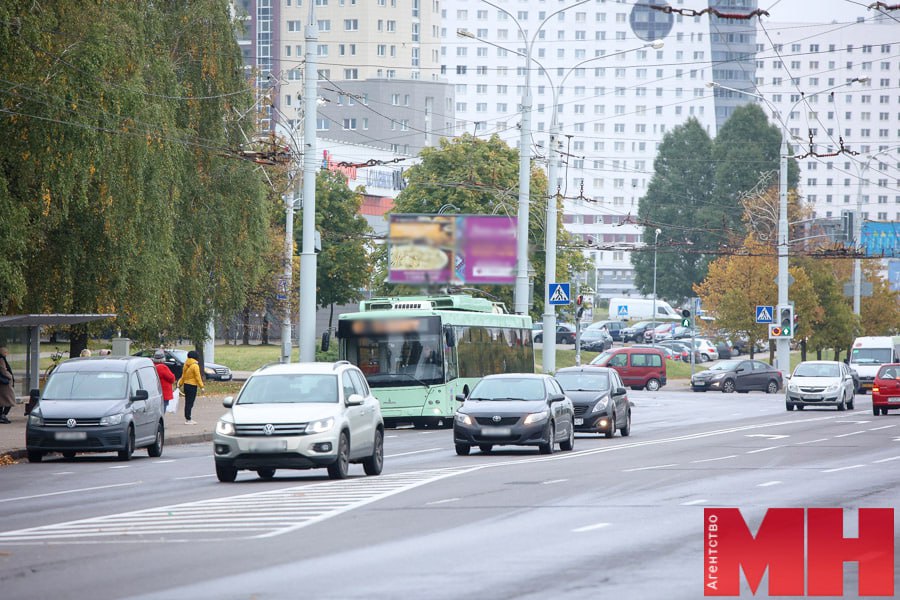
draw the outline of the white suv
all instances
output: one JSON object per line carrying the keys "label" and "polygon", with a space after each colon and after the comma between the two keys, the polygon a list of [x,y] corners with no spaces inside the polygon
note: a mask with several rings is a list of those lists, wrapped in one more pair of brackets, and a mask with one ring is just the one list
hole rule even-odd
{"label": "white suv", "polygon": [[243,386],[237,397],[227,397],[222,404],[230,410],[218,421],[213,439],[217,478],[222,482],[234,482],[239,470],[255,470],[262,479],[271,479],[278,468],[296,469],[327,468],[331,479],[343,479],[348,475],[349,462],[362,463],[366,475],[380,475],[383,465],[384,426],[378,400],[372,395],[361,371],[346,360],[333,363],[299,363],[267,365],[253,373]]}

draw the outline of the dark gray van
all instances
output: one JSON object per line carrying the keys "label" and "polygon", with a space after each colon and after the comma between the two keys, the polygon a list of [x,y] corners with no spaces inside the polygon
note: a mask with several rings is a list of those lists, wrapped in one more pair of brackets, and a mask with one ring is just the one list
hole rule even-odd
{"label": "dark gray van", "polygon": [[30,413],[26,428],[26,448],[29,462],[40,462],[46,453],[57,452],[70,459],[80,452],[117,452],[120,460],[129,460],[137,447],[146,447],[151,458],[162,455],[164,440],[164,406],[160,381],[152,361],[142,357],[93,357],[71,359],[60,364],[50,375],[35,407]]}

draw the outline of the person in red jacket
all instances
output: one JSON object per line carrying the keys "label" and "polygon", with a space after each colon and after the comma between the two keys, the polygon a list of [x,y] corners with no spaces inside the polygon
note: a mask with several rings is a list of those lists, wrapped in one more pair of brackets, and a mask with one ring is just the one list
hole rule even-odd
{"label": "person in red jacket", "polygon": [[163,350],[157,350],[153,355],[152,359],[162,385],[162,389],[164,404],[166,409],[173,396],[173,387],[176,379],[173,373],[168,366],[164,364],[165,356]]}

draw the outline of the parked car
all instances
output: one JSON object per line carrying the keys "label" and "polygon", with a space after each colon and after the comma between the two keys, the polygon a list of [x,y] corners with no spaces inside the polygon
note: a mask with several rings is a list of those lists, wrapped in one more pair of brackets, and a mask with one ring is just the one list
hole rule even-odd
{"label": "parked car", "polygon": [[[170,368],[177,379],[181,377],[184,364],[187,359],[187,351],[179,349],[164,349],[165,357],[164,363]],[[233,378],[233,374],[230,368],[220,364],[209,362],[205,362],[203,366],[203,375],[206,380],[229,381]],[[156,351],[153,349],[144,349],[132,355],[151,358]]]}
{"label": "parked car", "polygon": [[738,356],[739,352],[736,353],[731,343],[727,340],[718,340],[712,343],[714,343],[719,359],[729,359]]}
{"label": "parked car", "polygon": [[783,383],[781,372],[767,364],[756,360],[721,360],[709,369],[695,374],[691,380],[692,391],[720,390],[725,393],[731,393],[735,391],[745,393],[752,390],[760,390],[772,394],[781,390]]}
{"label": "parked car", "polygon": [[586,366],[560,368],[555,375],[565,393],[572,401],[574,408],[574,426],[576,431],[604,433],[607,438],[613,437],[618,428],[622,436],[630,436],[631,424],[631,406],[623,382],[615,369]]}
{"label": "parked car", "polygon": [[591,326],[605,326],[614,341],[624,341],[622,337],[622,331],[627,327],[627,323],[623,321],[605,320],[607,321],[599,321],[592,324]]}
{"label": "parked car", "polygon": [[710,340],[703,338],[694,338],[694,347],[699,353],[701,358],[701,362],[705,362],[717,360],[719,359],[718,351],[715,345]]}
{"label": "parked car", "polygon": [[658,321],[641,321],[623,329],[621,333],[623,342],[636,341],[643,341],[645,332],[651,327],[656,327],[662,323]]}
{"label": "parked car", "polygon": [[[556,344],[574,344],[576,335],[575,329],[573,326],[566,324],[558,324],[556,331]],[[533,335],[533,341],[536,343],[542,343],[543,339],[543,331],[539,331]]]}
{"label": "parked car", "polygon": [[662,351],[654,348],[628,347],[610,349],[595,357],[590,363],[590,365],[614,368],[619,374],[624,384],[636,390],[643,389],[655,391],[666,384],[666,358]]}
{"label": "parked car", "polygon": [[668,339],[673,339],[673,335],[676,324],[671,322],[667,323],[662,323],[653,328],[648,328],[644,333],[643,339],[648,342],[663,340]]}
{"label": "parked car", "polygon": [[164,408],[160,381],[151,359],[135,357],[94,357],[70,359],[59,364],[50,375],[42,391],[32,390],[32,396],[40,394],[37,404],[30,412],[26,426],[26,449],[28,462],[40,462],[47,452],[58,452],[67,458],[74,458],[76,453],[95,452],[117,452],[120,460],[130,460],[135,448],[146,447],[150,457],[161,457],[165,438]]}
{"label": "parked car", "polygon": [[888,410],[900,409],[900,363],[889,363],[881,366],[877,373],[873,382],[872,393],[872,399],[873,413],[875,416],[887,414]]}
{"label": "parked car", "polygon": [[346,360],[333,363],[294,363],[269,365],[254,372],[247,380],[237,396],[224,398],[223,404],[229,411],[218,421],[213,439],[216,474],[220,482],[234,482],[240,470],[254,470],[261,479],[271,479],[278,469],[301,469],[326,468],[331,479],[342,479],[347,476],[350,463],[362,463],[366,475],[380,475],[383,467],[384,424],[378,400],[373,396],[361,371]]}
{"label": "parked car", "polygon": [[691,354],[694,353],[694,362],[697,363],[701,362],[700,353],[690,347],[690,340],[665,340],[658,343],[658,345],[669,347],[680,354],[680,360],[689,363],[691,362]]}
{"label": "parked car", "polygon": [[786,399],[786,409],[791,412],[796,407],[802,410],[806,406],[835,406],[838,411],[843,411],[847,408],[854,409],[854,387],[853,378],[848,366],[842,362],[832,361],[805,361],[796,366],[787,386]]}
{"label": "parked car", "polygon": [[659,343],[654,344],[648,343],[644,344],[636,344],[631,347],[636,348],[649,348],[656,349],[663,353],[663,354],[667,360],[681,361],[681,352],[670,347]]}
{"label": "parked car", "polygon": [[612,347],[613,342],[613,338],[606,328],[601,324],[594,323],[581,331],[580,336],[580,344],[582,349],[585,350],[601,352]]}
{"label": "parked car", "polygon": [[457,396],[457,400],[463,403],[457,412],[454,422],[454,442],[457,455],[468,455],[472,446],[478,446],[482,452],[489,452],[497,445],[513,445],[538,446],[542,454],[553,454],[557,443],[562,450],[572,450],[574,446],[574,410],[572,402],[566,395],[557,380],[553,376],[542,374],[513,374],[487,375],[477,383],[467,397],[462,395]]}

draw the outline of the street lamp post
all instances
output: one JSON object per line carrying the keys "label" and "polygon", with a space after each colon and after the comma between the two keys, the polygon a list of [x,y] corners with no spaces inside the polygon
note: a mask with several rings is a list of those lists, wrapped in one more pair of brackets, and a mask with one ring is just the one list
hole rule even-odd
{"label": "street lamp post", "polygon": [[[655,229],[654,246],[653,280],[653,303],[651,323],[655,323],[657,311],[657,293],[656,289],[657,281],[657,262],[658,238],[661,233],[661,229]],[[651,337],[652,342],[655,343],[655,326],[653,326]]]}

